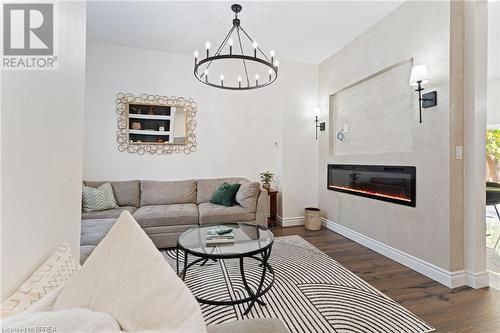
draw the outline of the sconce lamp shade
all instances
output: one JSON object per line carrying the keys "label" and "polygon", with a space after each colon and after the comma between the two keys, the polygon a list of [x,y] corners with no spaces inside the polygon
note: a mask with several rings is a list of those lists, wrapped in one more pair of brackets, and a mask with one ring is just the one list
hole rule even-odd
{"label": "sconce lamp shade", "polygon": [[320,116],[320,108],[318,107],[314,107],[312,110],[312,114],[315,118],[316,117]]}
{"label": "sconce lamp shade", "polygon": [[415,65],[412,69],[410,78],[409,82],[410,86],[418,86],[419,81],[422,81],[419,83],[424,84],[429,82],[428,73],[426,65]]}

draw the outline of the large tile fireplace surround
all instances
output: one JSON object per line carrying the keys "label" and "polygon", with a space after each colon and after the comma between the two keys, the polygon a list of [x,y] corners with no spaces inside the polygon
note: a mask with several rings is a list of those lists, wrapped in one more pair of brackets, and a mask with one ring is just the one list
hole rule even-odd
{"label": "large tile fireplace surround", "polygon": [[414,207],[416,206],[416,167],[410,166],[362,165],[330,164],[328,166],[327,188],[331,190],[370,198],[389,202]]}

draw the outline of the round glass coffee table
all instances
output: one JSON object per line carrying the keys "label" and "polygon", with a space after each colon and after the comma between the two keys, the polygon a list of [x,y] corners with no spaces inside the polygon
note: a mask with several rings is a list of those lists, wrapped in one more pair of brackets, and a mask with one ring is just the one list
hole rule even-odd
{"label": "round glass coffee table", "polygon": [[[229,300],[213,300],[196,297],[197,301],[201,303],[213,305],[221,305],[225,306],[246,303],[250,303],[243,314],[247,315],[256,302],[261,305],[267,305],[259,298],[270,290],[274,282],[274,273],[273,269],[269,263],[269,259],[274,239],[272,232],[265,227],[247,223],[238,223],[234,224],[223,224],[233,228],[234,238],[233,242],[214,245],[210,244],[207,245],[206,236],[208,230],[216,228],[223,225],[204,225],[186,231],[178,238],[176,256],[177,274],[185,281],[189,268],[196,264],[205,265],[208,260],[214,261],[228,259],[239,259],[239,268],[243,284],[248,294],[248,297],[239,299]],[[244,260],[246,258],[260,262],[258,266],[262,268],[257,288],[254,290],[250,287],[246,278]],[[180,256],[183,255],[183,267],[180,271]],[[267,273],[271,276],[270,282],[265,283]],[[189,263],[189,254],[197,258]]]}

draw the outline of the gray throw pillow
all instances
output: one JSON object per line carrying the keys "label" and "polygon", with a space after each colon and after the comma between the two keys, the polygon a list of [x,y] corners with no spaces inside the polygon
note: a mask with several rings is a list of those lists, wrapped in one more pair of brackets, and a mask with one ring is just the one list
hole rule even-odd
{"label": "gray throw pillow", "polygon": [[257,201],[260,191],[260,184],[257,182],[243,182],[240,187],[236,195],[236,202],[251,213],[256,213]]}
{"label": "gray throw pillow", "polygon": [[117,206],[114,194],[110,183],[106,183],[97,188],[85,186],[82,187],[82,210],[85,212],[90,212],[99,211],[116,208]]}

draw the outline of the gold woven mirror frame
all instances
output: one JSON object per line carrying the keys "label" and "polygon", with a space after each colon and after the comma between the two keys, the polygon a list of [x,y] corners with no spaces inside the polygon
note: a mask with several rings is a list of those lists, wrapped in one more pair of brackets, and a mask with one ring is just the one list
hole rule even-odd
{"label": "gold woven mirror frame", "polygon": [[[137,96],[131,93],[118,93],[116,98],[117,128],[118,126],[117,135],[118,150],[121,152],[135,153],[141,155],[148,153],[154,155],[163,155],[183,152],[187,154],[196,151],[197,144],[195,132],[197,122],[195,118],[197,111],[197,104],[192,99],[188,99],[181,97],[144,94]],[[176,107],[180,108],[184,108],[186,115],[186,143],[182,144],[174,143],[145,143],[130,142],[129,137],[129,112],[128,108],[129,104],[135,104]]]}

